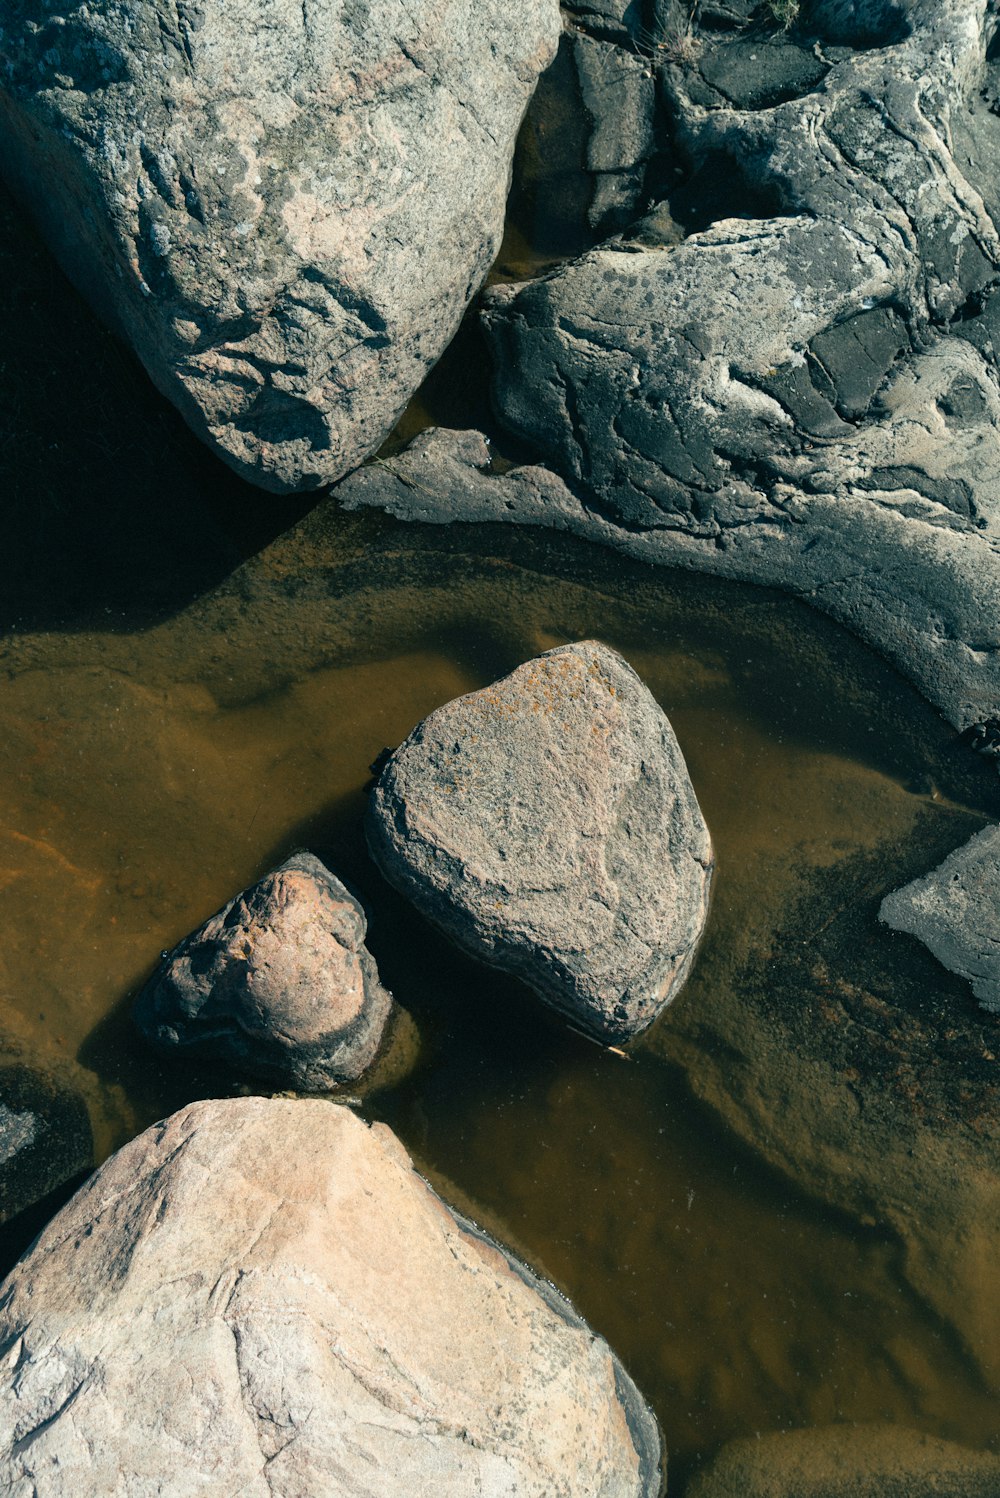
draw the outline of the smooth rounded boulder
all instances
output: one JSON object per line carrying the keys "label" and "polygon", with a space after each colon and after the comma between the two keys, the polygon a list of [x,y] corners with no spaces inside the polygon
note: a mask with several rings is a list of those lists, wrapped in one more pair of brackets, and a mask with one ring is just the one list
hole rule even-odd
{"label": "smooth rounded boulder", "polygon": [[393,1133],[327,1101],[247,1099],[196,1103],[146,1131],[105,1164],[51,1224],[0,1289],[0,1489],[48,1498],[107,1498],[107,1494],[272,1498],[275,1494],[431,1498],[580,1498],[656,1498],[661,1489],[659,1439],[654,1420],[615,1356],[557,1293],[445,1206],[419,1176]]}
{"label": "smooth rounded boulder", "polygon": [[364,944],[367,926],[362,906],[317,857],[299,852],[234,898],[166,956],[136,1002],[135,1021],[150,1041],[163,1048],[188,1050],[222,1060],[235,1070],[269,1078],[285,1086],[320,1091],[357,1079],[376,1057],[392,1010],[392,997],[380,982],[376,965]]}
{"label": "smooth rounded boulder", "polygon": [[558,648],[526,663],[495,684],[447,704],[426,718],[384,765],[369,805],[366,827],[371,853],[390,881],[467,952],[522,979],[573,1024],[607,1044],[623,1041],[647,1027],[681,988],[706,920],[713,862],[711,842],[674,731],[653,696],[620,654],[595,641]]}
{"label": "smooth rounded boulder", "polygon": [[195,431],[244,477],[273,491],[310,489],[339,478],[376,449],[452,335],[500,247],[515,137],[536,79],[554,53],[561,27],[556,0],[378,0],[342,4],[337,0],[118,0],[53,8],[36,0],[13,0],[3,8],[0,85],[0,160],[4,174],[33,211],[66,272],[133,350]]}

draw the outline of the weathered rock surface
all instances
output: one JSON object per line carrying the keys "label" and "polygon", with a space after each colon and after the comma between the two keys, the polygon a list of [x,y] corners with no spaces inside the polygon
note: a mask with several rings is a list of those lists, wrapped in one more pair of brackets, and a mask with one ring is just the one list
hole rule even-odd
{"label": "weathered rock surface", "polygon": [[225,1060],[231,1066],[306,1090],[322,1090],[359,1077],[376,1056],[392,1007],[392,997],[380,983],[376,964],[364,944],[367,926],[362,906],[317,857],[300,852],[236,897],[169,953],[136,1001],[135,1020],[145,1035],[156,1045],[190,1049]]}
{"label": "weathered rock surface", "polygon": [[[789,589],[850,626],[901,668],[961,728],[1000,714],[1000,405],[996,384],[1000,205],[994,184],[1000,123],[990,104],[1000,85],[1000,62],[985,55],[997,21],[985,0],[918,0],[904,9],[875,0],[845,6],[830,2],[807,6],[800,37],[747,35],[722,6],[688,49],[651,47],[669,130],[656,138],[686,180],[633,233],[525,286],[496,286],[487,294],[484,321],[495,365],[494,399],[501,416],[551,467],[489,477],[464,452],[465,483],[421,480],[408,505],[390,496],[396,514],[552,524],[603,541],[636,556]],[[677,245],[677,218],[698,230]],[[765,109],[756,85],[770,79]]]}
{"label": "weathered rock surface", "polygon": [[92,1164],[93,1139],[88,1111],[81,1097],[56,1077],[20,1064],[0,1066],[0,1224],[27,1208]]}
{"label": "weathered rock surface", "polygon": [[339,477],[375,448],[452,334],[499,247],[515,134],[538,73],[553,54],[559,32],[558,7],[549,0],[519,0],[514,9],[491,1],[430,0],[415,9],[395,0],[343,7],[326,0],[200,5],[184,0],[115,0],[99,7],[73,3],[57,13],[39,0],[12,0],[3,14],[0,120],[4,170],[34,210],[65,269],[136,351],[154,380],[198,433],[244,476],[270,489],[310,488]]}
{"label": "weathered rock surface", "polygon": [[415,1173],[404,1149],[385,1126],[367,1126],[346,1109],[318,1101],[248,1100],[197,1103],[150,1129],[109,1161],[52,1223],[0,1291],[0,1489],[48,1498],[104,1498],[110,1492],[204,1494],[445,1495],[653,1498],[660,1492],[658,1436],[654,1421],[615,1357],[555,1292],[448,1209]]}
{"label": "weathered rock surface", "polygon": [[605,1041],[622,1041],[646,1027],[677,992],[687,975],[706,919],[712,864],[711,842],[671,726],[649,691],[619,654],[593,641],[553,649],[489,687],[447,704],[426,718],[386,763],[372,796],[367,821],[368,846],[385,874],[425,914],[472,954],[518,976],[575,1024]]}
{"label": "weathered rock surface", "polygon": [[835,1426],[770,1434],[731,1443],[693,1479],[686,1491],[690,1498],[994,1498],[1000,1490],[1000,1456],[979,1452],[902,1427],[872,1424]]}
{"label": "weathered rock surface", "polygon": [[972,983],[973,992],[984,1009],[1000,1014],[1000,827],[988,827],[947,858],[937,869],[884,898],[879,918],[893,929],[918,937],[944,966]]}

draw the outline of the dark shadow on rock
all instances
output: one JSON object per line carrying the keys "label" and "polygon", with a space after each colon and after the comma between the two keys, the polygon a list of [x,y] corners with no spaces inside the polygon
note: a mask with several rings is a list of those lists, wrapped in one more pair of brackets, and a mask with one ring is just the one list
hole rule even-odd
{"label": "dark shadow on rock", "polygon": [[129,629],[168,616],[213,586],[305,512],[315,499],[269,496],[240,481],[199,443],[128,351],[104,329],[66,279],[6,189],[0,188],[0,319],[5,331],[0,363],[0,491],[4,498],[3,562],[0,566],[0,629],[116,629],[127,611]]}
{"label": "dark shadow on rock", "polygon": [[48,1224],[91,1175],[90,1169],[79,1171],[41,1199],[0,1225],[0,1279],[4,1278]]}

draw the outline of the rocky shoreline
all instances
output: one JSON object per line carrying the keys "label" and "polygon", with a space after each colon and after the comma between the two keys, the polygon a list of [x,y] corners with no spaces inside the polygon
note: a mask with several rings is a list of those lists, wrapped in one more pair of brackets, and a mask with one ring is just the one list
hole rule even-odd
{"label": "rocky shoreline", "polygon": [[[527,986],[558,1019],[626,1061],[680,1066],[690,1088],[769,1168],[898,1246],[900,1283],[930,1309],[991,1400],[1000,1386],[994,1264],[1000,1233],[994,834],[947,758],[995,760],[1000,743],[998,291],[1000,280],[1000,78],[994,9],[986,0],[725,0],[556,5],[523,0],[516,15],[460,0],[420,11],[295,2],[71,5],[63,15],[15,0],[0,29],[3,169],[71,277],[208,447],[250,483],[280,494],[335,487],[274,554],[291,621],[338,599],[320,536],[351,533],[352,511],[456,528],[455,553],[477,525],[527,528],[505,555],[527,557],[545,529],[599,542],[619,557],[782,590],[840,622],[902,673],[961,735],[933,764],[953,788],[879,790],[895,821],[866,828],[864,798],[844,812],[855,850],[820,873],[791,846],[773,891],[709,912],[717,849],[677,739],[640,662],[570,628],[461,690],[453,683],[374,764],[364,825],[373,868],[414,907],[389,994],[366,944],[366,905],[348,870],[307,837],[284,844],[141,984],[134,1017],[182,1104],[102,1164],[0,1287],[0,1484],[44,1494],[277,1491],[661,1495],[668,1459],[656,1416],[614,1352],[551,1285],[426,1186],[393,1131],[352,1111],[418,1071],[426,1040],[406,1010],[425,919],[484,969],[471,985],[511,998],[504,974]],[[996,1457],[901,1427],[814,1423],[809,1429],[729,1443],[679,1490],[700,1495],[994,1492]],[[0,1222],[40,1204],[105,1153],[92,1130],[85,1065],[22,1066],[4,1029],[0,1097]],[[379,448],[462,321],[482,341],[498,425],[482,431],[429,423],[409,445]],[[192,1101],[187,1066],[250,1095],[265,1080],[288,1095]],[[272,585],[249,564],[232,583],[231,608],[253,612]],[[519,233],[538,212],[549,216],[517,266]],[[278,676],[285,641],[260,645]],[[903,1382],[923,1375],[898,1351]]]}

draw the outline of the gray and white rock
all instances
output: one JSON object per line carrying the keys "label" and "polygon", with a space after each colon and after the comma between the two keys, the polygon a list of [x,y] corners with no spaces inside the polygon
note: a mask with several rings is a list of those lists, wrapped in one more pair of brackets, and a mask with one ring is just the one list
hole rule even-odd
{"label": "gray and white rock", "polygon": [[694,1476],[686,1491],[688,1498],[994,1498],[1000,1490],[1000,1458],[995,1453],[980,1452],[909,1429],[888,1424],[844,1425],[780,1432],[732,1442]]}
{"label": "gray and white rock", "polygon": [[886,897],[880,908],[880,919],[894,929],[918,937],[947,969],[971,981],[973,992],[984,1009],[1000,1014],[1000,826],[986,828],[947,858],[939,867]]}
{"label": "gray and white rock", "polygon": [[547,652],[490,686],[446,704],[423,721],[384,766],[370,802],[366,826],[370,850],[385,874],[418,908],[471,954],[519,977],[575,1024],[607,1043],[621,1041],[646,1028],[677,992],[687,975],[706,919],[713,860],[710,839],[673,730],[650,692],[619,654],[596,642],[581,642]]}
{"label": "gray and white rock", "polygon": [[656,1424],[620,1363],[554,1290],[447,1208],[419,1176],[393,1133],[325,1101],[245,1099],[196,1103],[146,1131],[106,1163],[56,1218],[0,1289],[0,1489],[45,1498],[105,1498],[108,1493],[192,1495],[407,1495],[412,1498],[511,1498],[578,1498],[656,1498],[660,1491],[660,1448]]}
{"label": "gray and white rock", "polygon": [[0,1224],[43,1199],[46,1195],[92,1165],[93,1141],[89,1113],[81,1096],[55,1074],[18,1063],[0,1067]]}
{"label": "gray and white rock", "polygon": [[[998,393],[1000,201],[994,185],[1000,123],[989,102],[1000,88],[1000,61],[985,56],[996,22],[987,0],[916,0],[903,11],[881,0],[829,1],[804,10],[811,30],[796,47],[787,39],[704,31],[687,61],[652,59],[672,122],[673,147],[695,210],[712,203],[711,222],[678,245],[669,203],[659,239],[655,212],[624,236],[527,285],[494,286],[486,296],[484,322],[495,367],[494,400],[501,417],[547,464],[495,475],[458,446],[436,480],[424,452],[392,461],[406,477],[426,472],[406,494],[367,478],[349,479],[343,497],[434,520],[494,519],[567,528],[640,558],[788,589],[848,625],[900,667],[959,728],[1000,715],[1000,397]],[[779,100],[763,110],[745,89],[767,74]]]}
{"label": "gray and white rock", "polygon": [[210,5],[170,0],[113,0],[98,7],[76,2],[54,12],[29,0],[11,0],[2,17],[0,113],[3,170],[34,211],[63,266],[107,320],[131,343],[152,377],[196,431],[247,479],[276,490],[314,487],[340,477],[379,445],[420,380],[448,343],[499,247],[515,136],[537,75],[555,51],[560,17],[554,0],[427,0],[415,7],[393,0],[342,6],[331,0],[233,0]]}
{"label": "gray and white rock", "polygon": [[300,852],[239,894],[167,955],[136,1002],[135,1019],[143,1033],[158,1046],[182,1048],[222,1059],[232,1067],[305,1090],[323,1090],[360,1077],[377,1054],[392,1007],[392,997],[380,983],[376,964],[364,944],[367,927],[362,906],[314,855]]}

